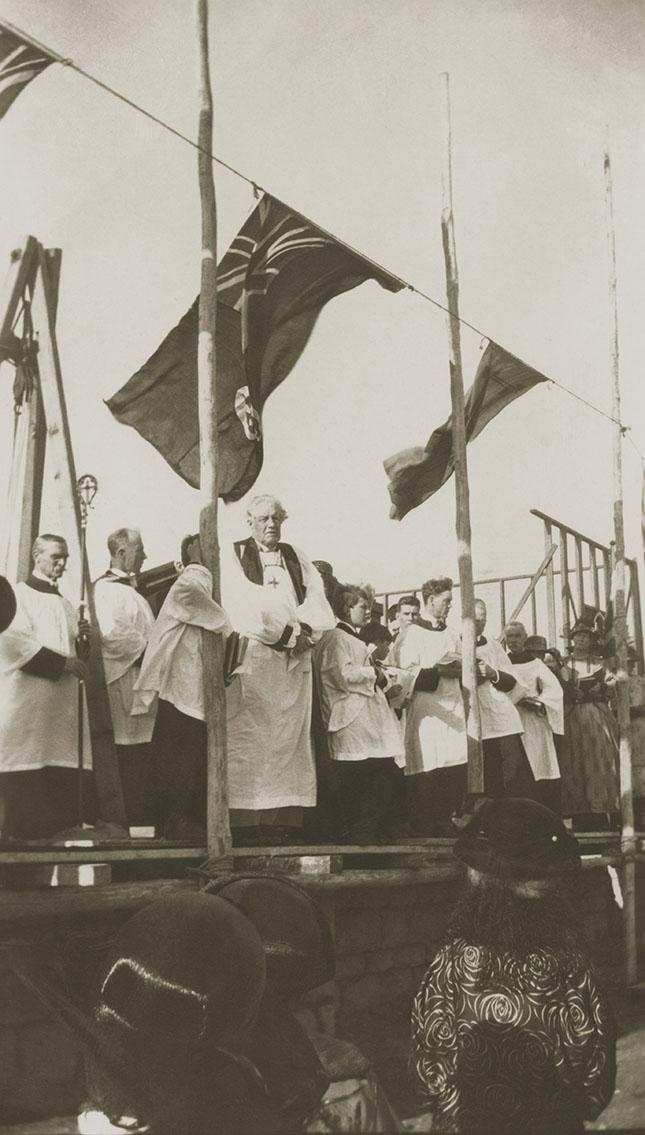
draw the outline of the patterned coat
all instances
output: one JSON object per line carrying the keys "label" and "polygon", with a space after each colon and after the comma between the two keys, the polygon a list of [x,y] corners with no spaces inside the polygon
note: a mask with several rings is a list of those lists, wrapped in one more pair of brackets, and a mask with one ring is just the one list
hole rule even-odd
{"label": "patterned coat", "polygon": [[412,1019],[412,1066],[433,1117],[433,1132],[462,1132],[501,1135],[507,1132],[538,1135],[583,1132],[583,1119],[595,1119],[611,1099],[615,1082],[615,1034],[612,1012],[598,989],[585,956],[575,951],[539,949],[523,957],[490,951],[457,938],[440,949],[424,979],[415,1001]]}

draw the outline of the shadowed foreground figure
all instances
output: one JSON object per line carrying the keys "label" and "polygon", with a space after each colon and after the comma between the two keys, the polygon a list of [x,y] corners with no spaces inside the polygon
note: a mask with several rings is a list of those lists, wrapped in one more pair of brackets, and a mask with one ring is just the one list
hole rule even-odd
{"label": "shadowed foreground figure", "polygon": [[590,963],[576,942],[571,905],[562,881],[581,868],[577,843],[555,814],[536,802],[519,799],[486,801],[455,844],[455,853],[468,867],[468,881],[448,928],[447,939],[428,970],[415,1001],[412,1020],[412,1067],[433,1118],[432,1131],[491,1134],[568,1135],[584,1131],[584,1119],[595,1119],[612,1098],[615,1084],[615,1028],[612,1013],[597,985]]}
{"label": "shadowed foreground figure", "polygon": [[93,1017],[73,1002],[61,986],[16,958],[14,967],[23,980],[78,1036],[87,1051],[87,1106],[78,1119],[78,1130],[85,1135],[106,1135],[123,1130],[161,1135],[274,1135],[402,1131],[365,1058],[352,1046],[327,1035],[307,1032],[294,1013],[303,994],[334,976],[334,955],[330,928],[315,902],[293,882],[272,877],[234,876],[208,884],[208,893],[175,895],[152,902],[127,921],[117,933],[99,978]]}

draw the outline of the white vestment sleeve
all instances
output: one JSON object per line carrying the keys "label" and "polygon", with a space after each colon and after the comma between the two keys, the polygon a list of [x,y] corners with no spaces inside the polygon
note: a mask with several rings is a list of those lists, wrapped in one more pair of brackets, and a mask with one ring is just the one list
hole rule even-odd
{"label": "white vestment sleeve", "polygon": [[14,619],[8,628],[0,636],[0,673],[9,673],[20,669],[40,651],[42,645],[35,636],[25,612],[19,609]]}
{"label": "white vestment sleeve", "polygon": [[304,553],[299,548],[294,547],[303,571],[303,580],[306,590],[306,595],[304,601],[297,609],[298,622],[305,623],[312,628],[313,636],[315,641],[324,631],[334,628],[336,620],[330,605],[326,597],[322,578],[319,572]]}
{"label": "white vestment sleeve", "polygon": [[538,696],[545,706],[549,724],[553,733],[560,735],[564,735],[564,721],[563,692],[561,684],[549,668],[541,660],[536,659],[539,679],[542,689]]}
{"label": "white vestment sleeve", "polygon": [[126,586],[117,583],[96,581],[94,593],[96,613],[101,635],[101,645],[108,683],[118,679],[145,651],[149,639],[132,622],[132,610],[128,608]]}
{"label": "white vestment sleeve", "polygon": [[158,617],[165,616],[169,621],[196,626],[214,632],[230,632],[230,624],[225,611],[211,596],[212,579],[210,571],[203,565],[189,564],[184,569],[171,589]]}

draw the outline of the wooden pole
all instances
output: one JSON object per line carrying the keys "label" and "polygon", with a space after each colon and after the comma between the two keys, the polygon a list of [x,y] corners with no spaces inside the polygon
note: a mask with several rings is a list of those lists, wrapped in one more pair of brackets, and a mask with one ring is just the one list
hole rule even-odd
{"label": "wooden pole", "polygon": [[635,860],[636,844],[634,826],[631,729],[628,672],[625,584],[626,574],[623,504],[621,401],[620,389],[615,234],[613,207],[613,188],[610,158],[608,147],[604,157],[607,227],[609,262],[609,284],[612,414],[615,421],[613,442],[614,524],[615,557],[613,599],[614,629],[617,666],[617,706],[618,712],[621,821],[621,848],[623,856],[623,884],[626,982],[629,986],[637,981],[637,948],[635,894]]}
{"label": "wooden pole", "polygon": [[[197,0],[197,12],[199,55],[199,89],[198,168],[202,230],[201,281],[199,308],[198,365],[198,398],[200,453],[200,538],[203,562],[210,569],[213,579],[213,596],[219,602],[221,598],[218,529],[218,453],[216,367],[217,265],[217,226],[216,199],[211,158],[207,155],[213,152],[213,107],[208,48],[208,0]],[[225,694],[223,670],[223,642],[221,636],[203,630],[203,665],[206,719],[208,739],[207,836],[208,851],[211,858],[230,854],[231,836],[228,809]]]}
{"label": "wooden pole", "polygon": [[477,693],[475,649],[474,597],[464,401],[459,315],[459,289],[452,200],[452,144],[450,110],[449,77],[445,72],[441,77],[441,95],[444,147],[442,170],[442,237],[446,276],[448,316],[447,323],[448,330],[452,412],[452,438],[456,495],[456,527],[462,615],[462,682],[465,694],[466,714],[476,736],[468,739],[468,788],[470,793],[480,793],[484,790],[480,708]]}

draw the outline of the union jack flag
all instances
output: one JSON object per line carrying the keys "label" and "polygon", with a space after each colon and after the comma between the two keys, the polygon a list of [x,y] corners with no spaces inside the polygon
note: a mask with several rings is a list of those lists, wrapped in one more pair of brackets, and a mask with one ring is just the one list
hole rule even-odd
{"label": "union jack flag", "polygon": [[[226,500],[237,500],[251,488],[263,464],[261,411],[268,396],[288,375],[305,348],[321,310],[328,301],[372,278],[389,291],[399,291],[403,284],[347,248],[278,201],[266,194],[253,210],[218,267],[218,303],[216,337],[220,495]],[[199,485],[199,436],[197,410],[197,303],[198,300],[146,363],[107,403],[117,420],[132,426],[161,453],[175,471],[191,484]]]}
{"label": "union jack flag", "polygon": [[0,23],[0,119],[4,116],[9,108],[25,86],[51,64],[55,59],[42,50],[28,43]]}

